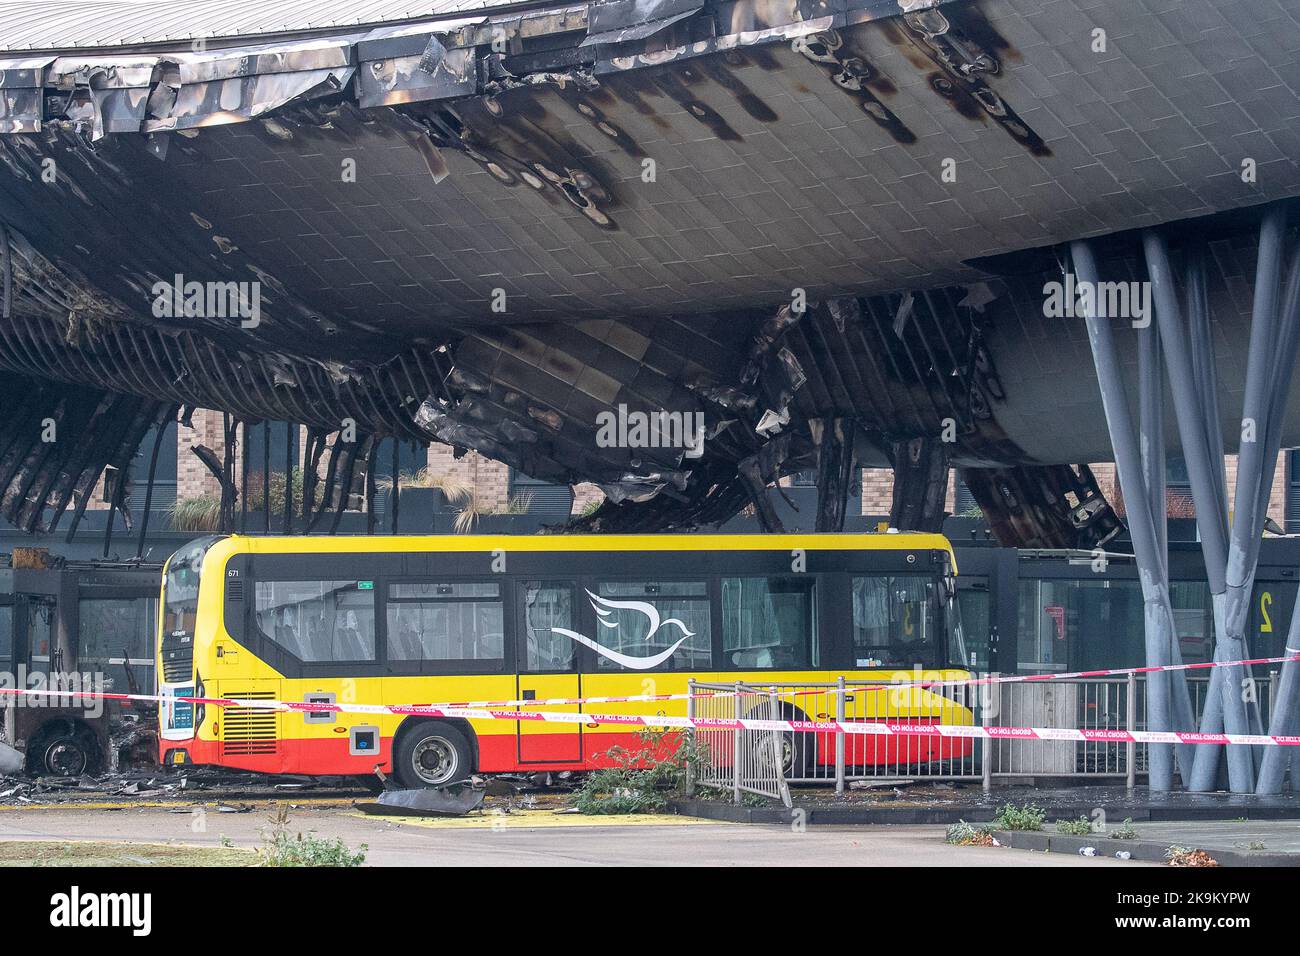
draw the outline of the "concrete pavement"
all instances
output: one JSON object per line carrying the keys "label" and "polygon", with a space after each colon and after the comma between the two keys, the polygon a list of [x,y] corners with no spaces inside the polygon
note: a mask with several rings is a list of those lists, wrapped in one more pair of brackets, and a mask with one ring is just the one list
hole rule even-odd
{"label": "concrete pavement", "polygon": [[[287,830],[343,839],[352,849],[366,843],[369,866],[614,866],[618,865],[835,866],[1135,866],[1143,864],[997,848],[952,847],[944,844],[942,826],[819,827],[796,831],[788,827],[664,820],[576,819],[548,812],[448,821],[368,817],[344,807],[290,809]],[[126,807],[120,810],[25,809],[0,812],[0,840],[116,840],[136,842],[178,842],[215,846],[227,841],[239,847],[259,847],[274,815],[267,805],[246,813],[221,813],[210,807],[200,810]]]}

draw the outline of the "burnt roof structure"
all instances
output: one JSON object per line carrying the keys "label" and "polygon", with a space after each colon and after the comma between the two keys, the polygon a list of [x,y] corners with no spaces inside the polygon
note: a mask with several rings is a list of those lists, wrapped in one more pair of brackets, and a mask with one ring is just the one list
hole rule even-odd
{"label": "burnt roof structure", "polygon": [[[1103,539],[1117,526],[1079,463],[1111,455],[1082,322],[1044,310],[1044,283],[1062,278],[1062,244],[1102,236],[1112,269],[1139,279],[1134,230],[1169,224],[1176,251],[1205,245],[1224,393],[1240,391],[1257,208],[1300,195],[1300,55],[1296,12],[1262,0],[1100,0],[1086,5],[1042,0],[618,0],[578,3],[233,2],[179,0],[156,5],[0,3],[0,245],[4,320],[0,324],[0,514],[28,528],[49,526],[84,500],[106,463],[126,469],[146,428],[186,405],[220,409],[243,421],[291,419],[326,435],[350,419],[365,438],[394,435],[477,450],[541,479],[600,482],[611,502],[588,523],[605,528],[677,528],[723,520],[750,503],[771,521],[765,490],[784,473],[818,469],[830,525],[854,464],[892,464],[906,476],[895,510],[909,524],[932,521],[938,480],[957,463],[1007,540],[1070,545]],[[703,416],[703,453],[602,443],[598,416],[620,408]],[[69,441],[41,442],[42,422],[54,418]]]}

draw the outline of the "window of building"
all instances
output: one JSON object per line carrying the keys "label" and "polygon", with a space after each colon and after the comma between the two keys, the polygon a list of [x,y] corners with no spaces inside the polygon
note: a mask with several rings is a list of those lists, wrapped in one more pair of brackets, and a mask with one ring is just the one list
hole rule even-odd
{"label": "window of building", "polygon": [[369,662],[375,660],[375,616],[373,582],[346,581],[257,581],[255,591],[255,613],[258,626],[263,634],[286,651],[303,662]]}
{"label": "window of building", "polygon": [[573,630],[573,589],[570,585],[541,582],[525,582],[522,586],[524,601],[525,633],[522,669],[527,672],[570,671],[576,668],[578,642],[554,629]]}
{"label": "window of building", "polygon": [[706,669],[712,665],[711,636],[711,611],[707,583],[703,581],[618,582],[601,582],[594,605],[599,623],[594,642],[600,645],[598,667],[603,670],[623,669],[624,665],[615,658],[600,652],[605,649],[630,658],[654,659],[653,668],[680,670]]}
{"label": "window of building", "polygon": [[532,478],[512,468],[509,472],[508,484],[510,498],[522,508],[526,506],[527,513],[567,518],[571,513],[574,497],[572,486]]}
{"label": "window of building", "polygon": [[157,619],[157,600],[153,598],[88,598],[80,601],[78,619],[78,670],[103,673],[108,686],[114,690],[150,691],[153,686],[153,634]]}
{"label": "window of building", "polygon": [[936,582],[930,578],[903,575],[859,577],[852,578],[853,635],[855,667],[894,667],[935,666],[939,663],[941,627]]}
{"label": "window of building", "polygon": [[749,578],[725,578],[721,581],[723,654],[725,662],[735,667],[798,669],[815,664],[814,590],[812,581],[806,578],[784,577],[753,577]]}
{"label": "window of building", "polygon": [[[1024,672],[1074,671],[1099,668],[1141,666],[1144,662],[1144,601],[1139,581],[1131,578],[1115,579],[1021,579],[1019,596],[1018,647],[1019,669]],[[1182,656],[1186,663],[1203,662],[1212,658],[1213,628],[1208,585],[1203,582],[1173,582],[1170,592]]]}
{"label": "window of building", "polygon": [[0,669],[10,669],[12,665],[13,649],[14,608],[12,604],[0,604]]}
{"label": "window of building", "polygon": [[499,584],[486,582],[422,582],[393,584],[390,588],[387,609],[387,656],[389,661],[504,661],[504,607]]}
{"label": "window of building", "polygon": [[[158,456],[154,471],[154,480],[150,508],[151,512],[168,512],[174,507],[177,496],[178,463],[177,444],[177,421],[172,421],[163,425],[163,434],[158,449]],[[137,450],[129,489],[132,507],[143,508],[148,491],[148,479],[151,459],[158,430],[157,425],[146,432]]]}
{"label": "window of building", "polygon": [[1286,488],[1284,514],[1286,534],[1293,534],[1300,533],[1300,449],[1286,451]]}
{"label": "window of building", "polygon": [[974,670],[987,671],[991,666],[992,602],[991,595],[986,586],[981,589],[959,587],[954,604],[957,618],[952,627],[953,639],[949,655],[949,663],[956,665],[965,665]]}

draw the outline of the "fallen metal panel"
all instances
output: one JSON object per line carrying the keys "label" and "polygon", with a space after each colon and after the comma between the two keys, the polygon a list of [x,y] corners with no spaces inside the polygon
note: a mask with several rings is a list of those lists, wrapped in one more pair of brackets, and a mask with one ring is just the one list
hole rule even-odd
{"label": "fallen metal panel", "polygon": [[580,46],[584,47],[597,44],[612,44],[644,39],[696,13],[699,6],[664,19],[592,34],[587,37]]}
{"label": "fallen metal panel", "polygon": [[[712,53],[796,38],[831,29],[844,20],[844,0],[735,0],[712,9],[705,34],[695,21],[684,22],[680,16],[637,38],[629,36],[620,42],[598,44],[597,73],[624,71]],[[899,12],[895,0],[886,0],[894,15]]]}
{"label": "fallen metal panel", "polygon": [[464,18],[376,28],[363,36],[356,44],[356,54],[359,61],[373,61],[391,57],[415,55],[423,51],[430,36],[437,36],[443,39],[444,45],[450,48],[465,45],[473,45],[466,36],[467,28],[486,23],[487,17],[480,17]]}
{"label": "fallen metal panel", "polygon": [[160,61],[158,56],[74,56],[57,58],[47,71],[48,79],[60,88],[71,91],[71,100],[66,111],[71,119],[90,122],[93,140],[98,140],[108,133],[139,131],[145,119],[152,84],[158,72]]}
{"label": "fallen metal panel", "polygon": [[362,63],[358,73],[358,99],[362,108],[472,95],[477,92],[477,77],[475,53],[473,49],[444,49],[431,73],[420,67],[424,55],[422,51],[414,55],[395,57]]}
{"label": "fallen metal panel", "polygon": [[292,101],[335,93],[343,89],[351,78],[355,68],[348,67],[296,73],[287,73],[240,77],[226,80],[186,85],[178,89],[175,103],[165,117],[147,121],[144,127],[145,132],[206,127],[240,122],[263,114]]}
{"label": "fallen metal panel", "polygon": [[43,116],[44,73],[54,57],[0,59],[0,132],[17,133],[35,132],[40,130]]}
{"label": "fallen metal panel", "polygon": [[227,79],[262,74],[314,71],[355,65],[354,45],[362,36],[358,34],[286,44],[274,44],[190,53],[169,53],[166,58],[179,66],[179,80],[184,84]]}
{"label": "fallen metal panel", "polygon": [[462,816],[480,808],[487,792],[466,786],[453,786],[444,788],[395,790],[382,792],[375,801],[358,803],[356,807],[365,813],[373,815],[420,816]]}

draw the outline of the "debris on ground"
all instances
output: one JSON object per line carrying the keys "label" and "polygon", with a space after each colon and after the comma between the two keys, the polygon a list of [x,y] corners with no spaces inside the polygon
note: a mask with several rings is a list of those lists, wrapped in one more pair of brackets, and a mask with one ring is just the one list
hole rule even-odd
{"label": "debris on ground", "polygon": [[180,799],[209,794],[231,801],[241,796],[269,798],[286,791],[299,792],[307,791],[317,796],[354,795],[362,785],[356,777],[331,776],[316,778],[299,775],[269,774],[204,767],[109,772],[96,776],[65,777],[48,775],[34,778],[20,774],[0,774],[0,804],[65,803],[116,798],[131,802],[136,798],[151,799]]}
{"label": "debris on ground", "polygon": [[158,738],[156,725],[142,720],[138,713],[123,712],[110,722],[109,734],[111,755],[116,761],[113,769],[157,766]]}
{"label": "debris on ground", "polygon": [[1166,856],[1169,866],[1180,867],[1217,867],[1221,865],[1209,853],[1200,849],[1190,849],[1178,846],[1170,846],[1166,852]]}
{"label": "debris on ground", "polygon": [[448,787],[425,789],[386,790],[373,801],[357,803],[356,807],[366,814],[376,815],[431,816],[462,816],[480,808],[486,796],[486,789],[465,785],[456,785]]}
{"label": "debris on ground", "polygon": [[20,752],[4,742],[0,742],[0,774],[7,775],[20,773],[23,769],[25,764],[25,756]]}

